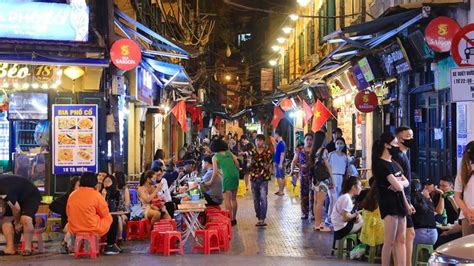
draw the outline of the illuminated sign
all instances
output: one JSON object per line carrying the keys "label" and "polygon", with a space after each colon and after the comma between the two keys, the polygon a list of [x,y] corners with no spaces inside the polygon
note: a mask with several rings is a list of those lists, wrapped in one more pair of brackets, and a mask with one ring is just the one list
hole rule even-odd
{"label": "illuminated sign", "polygon": [[17,2],[9,1],[5,2],[1,1],[0,6],[0,38],[19,39],[49,40],[60,41],[71,41],[84,42],[88,41],[89,27],[89,7],[80,1],[72,1],[71,4],[65,4],[38,2]]}

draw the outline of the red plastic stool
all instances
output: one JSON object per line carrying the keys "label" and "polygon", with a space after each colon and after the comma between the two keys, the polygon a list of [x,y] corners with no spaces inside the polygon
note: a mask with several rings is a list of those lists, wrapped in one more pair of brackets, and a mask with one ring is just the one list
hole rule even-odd
{"label": "red plastic stool", "polygon": [[141,239],[140,228],[141,221],[133,221],[133,220],[127,222],[127,240],[130,240]]}
{"label": "red plastic stool", "polygon": [[140,225],[139,230],[140,230],[139,235],[140,233],[140,239],[145,239],[150,237],[151,230],[150,227],[151,227],[150,222],[147,218],[145,218],[140,221]]}
{"label": "red plastic stool", "polygon": [[206,230],[216,230],[218,231],[219,239],[219,244],[220,248],[224,251],[229,251],[230,249],[230,242],[228,234],[228,229],[226,225],[215,223],[207,223],[205,227]]}
{"label": "red plastic stool", "polygon": [[[220,251],[219,238],[218,231],[216,230],[197,230],[195,236],[194,244],[193,248],[193,252],[197,250],[203,250],[205,255],[210,255],[212,250],[213,251]],[[200,235],[202,238],[202,246],[198,245],[198,241]]]}
{"label": "red plastic stool", "polygon": [[[42,234],[44,230],[40,230],[36,229],[34,231],[30,249],[31,249],[32,253],[36,251],[40,253],[44,253],[44,242],[42,236]],[[21,250],[23,252],[25,251],[26,247],[26,242],[24,238],[25,237],[22,237]],[[34,243],[34,241],[36,237],[36,247]]]}
{"label": "red plastic stool", "polygon": [[159,220],[161,221],[155,223],[154,226],[158,224],[168,224],[172,226],[173,230],[173,231],[177,231],[177,224],[175,220],[173,219],[167,219],[163,220]]}
{"label": "red plastic stool", "polygon": [[152,254],[154,253],[163,252],[164,248],[164,239],[163,237],[165,232],[173,231],[173,229],[172,225],[168,224],[163,224],[155,223],[153,231],[151,232],[150,249],[150,253]]}
{"label": "red plastic stool", "polygon": [[213,216],[209,217],[208,223],[209,222],[215,222],[221,224],[225,224],[228,228],[229,236],[229,240],[232,240],[232,227],[231,220],[228,218],[224,217],[221,215],[219,216]]}
{"label": "red plastic stool", "polygon": [[[98,236],[94,234],[88,233],[77,233],[75,236],[75,249],[74,256],[77,258],[83,256],[89,256],[93,259],[96,259],[99,254],[98,240]],[[84,246],[86,240],[89,244],[89,249],[90,250],[86,251]]]}
{"label": "red plastic stool", "polygon": [[[180,255],[184,255],[182,236],[180,232],[163,232],[163,240],[164,244],[163,247],[163,255],[166,256],[170,256],[171,251],[172,252],[178,252],[182,254]],[[179,243],[176,245],[177,241]]]}

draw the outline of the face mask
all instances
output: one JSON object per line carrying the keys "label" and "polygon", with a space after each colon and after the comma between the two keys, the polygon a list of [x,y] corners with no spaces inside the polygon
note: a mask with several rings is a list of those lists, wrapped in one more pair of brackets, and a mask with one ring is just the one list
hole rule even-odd
{"label": "face mask", "polygon": [[389,151],[391,155],[391,156],[395,156],[399,154],[400,153],[400,149],[401,148],[397,147],[391,145],[391,149],[389,149]]}
{"label": "face mask", "polygon": [[154,186],[157,184],[157,183],[155,179],[151,179],[151,185]]}
{"label": "face mask", "polygon": [[403,141],[403,145],[411,149],[414,148],[415,144],[416,144],[414,139],[404,139]]}
{"label": "face mask", "polygon": [[345,147],[345,145],[336,145],[336,150],[338,151],[342,151]]}

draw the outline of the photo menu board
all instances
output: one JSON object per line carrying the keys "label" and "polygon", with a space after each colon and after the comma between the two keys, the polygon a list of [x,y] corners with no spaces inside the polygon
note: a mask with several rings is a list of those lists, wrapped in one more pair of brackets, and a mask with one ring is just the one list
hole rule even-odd
{"label": "photo menu board", "polygon": [[73,104],[69,105],[53,105],[53,164],[53,174],[80,174],[84,172],[92,172],[97,173],[98,169],[97,164],[98,143],[97,114],[97,105],[77,105]]}

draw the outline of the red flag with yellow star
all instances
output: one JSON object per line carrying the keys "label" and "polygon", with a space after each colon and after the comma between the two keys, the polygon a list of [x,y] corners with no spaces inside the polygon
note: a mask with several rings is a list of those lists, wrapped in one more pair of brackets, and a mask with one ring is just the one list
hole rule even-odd
{"label": "red flag with yellow star", "polygon": [[272,124],[273,128],[275,128],[276,129],[281,120],[284,116],[284,114],[282,110],[278,106],[274,106],[274,112],[271,124]]}
{"label": "red flag with yellow star", "polygon": [[332,114],[323,103],[318,100],[315,106],[314,114],[312,122],[312,131],[315,132],[319,131],[330,117],[332,116]]}
{"label": "red flag with yellow star", "polygon": [[313,113],[312,106],[311,108],[305,100],[302,100],[302,104],[304,113],[304,117],[303,119],[304,125],[307,125],[309,121],[312,117],[314,115]]}

